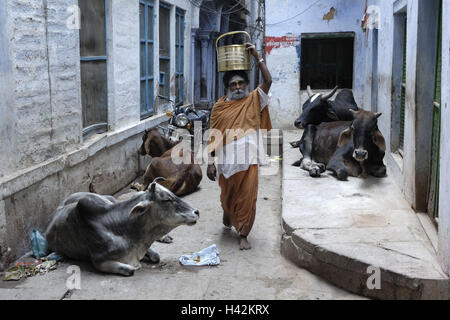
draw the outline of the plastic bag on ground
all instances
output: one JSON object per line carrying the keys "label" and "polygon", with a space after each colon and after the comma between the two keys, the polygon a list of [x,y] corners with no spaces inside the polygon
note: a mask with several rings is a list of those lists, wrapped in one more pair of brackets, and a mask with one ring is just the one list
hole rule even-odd
{"label": "plastic bag on ground", "polygon": [[31,247],[35,258],[39,258],[44,257],[49,253],[48,246],[47,242],[45,238],[37,229],[33,229],[30,239],[31,241]]}
{"label": "plastic bag on ground", "polygon": [[188,266],[214,266],[220,264],[219,251],[215,244],[214,244],[198,252],[196,252],[190,255],[184,255],[180,256],[179,260],[180,264]]}

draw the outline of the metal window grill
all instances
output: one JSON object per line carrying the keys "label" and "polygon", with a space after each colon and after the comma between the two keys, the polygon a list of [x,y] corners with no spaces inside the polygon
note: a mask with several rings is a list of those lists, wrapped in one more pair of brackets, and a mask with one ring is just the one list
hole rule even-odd
{"label": "metal window grill", "polygon": [[399,143],[399,152],[403,157],[404,141],[405,116],[406,93],[406,64],[407,32],[407,19],[405,15],[404,27],[403,44],[403,54],[402,71],[401,90],[400,113],[400,120]]}
{"label": "metal window grill", "polygon": [[[171,98],[170,97],[170,81],[171,77],[170,70],[170,61],[171,57],[170,42],[170,12],[171,6],[167,4],[160,2],[159,9],[159,63],[160,77],[163,73],[165,82],[159,82],[159,94],[167,99]],[[163,99],[160,99],[160,104],[164,104],[167,102]]]}
{"label": "metal window grill", "polygon": [[141,119],[151,116],[154,112],[154,32],[154,9],[153,0],[140,0],[139,2],[140,40],[140,111]]}
{"label": "metal window grill", "polygon": [[107,98],[108,87],[107,80],[107,58],[108,54],[107,41],[107,0],[79,0],[79,5],[81,16],[81,27],[79,32],[80,40],[80,65],[81,87],[82,110],[83,124],[83,137],[86,138],[94,133],[99,133],[107,131],[108,127],[108,115],[107,111],[108,107]]}
{"label": "metal window grill", "polygon": [[184,93],[184,44],[185,16],[185,12],[177,7],[176,12],[176,39],[175,43],[176,57],[176,91],[176,104],[179,105],[183,104],[185,96]]}

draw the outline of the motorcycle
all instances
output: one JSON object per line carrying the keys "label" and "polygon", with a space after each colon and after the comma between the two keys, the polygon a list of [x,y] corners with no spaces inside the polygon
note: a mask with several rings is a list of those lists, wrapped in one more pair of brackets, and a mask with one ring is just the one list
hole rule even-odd
{"label": "motorcycle", "polygon": [[[159,98],[169,101],[172,107],[172,111],[165,112],[169,119],[167,126],[157,126],[163,130],[164,136],[172,141],[177,142],[183,139],[190,138],[192,147],[194,146],[194,141],[202,141],[204,132],[209,129],[210,119],[210,111],[206,110],[196,110],[194,106],[192,105],[182,107],[176,106],[174,101],[163,96],[158,95]],[[201,132],[199,129],[195,124],[196,121],[201,122]],[[187,130],[187,134],[182,134],[178,129],[183,129]]]}

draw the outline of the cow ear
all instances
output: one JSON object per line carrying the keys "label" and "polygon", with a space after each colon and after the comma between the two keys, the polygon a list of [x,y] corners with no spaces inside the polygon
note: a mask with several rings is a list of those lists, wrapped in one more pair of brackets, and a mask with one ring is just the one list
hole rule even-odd
{"label": "cow ear", "polygon": [[339,121],[339,119],[336,113],[330,108],[326,111],[328,112],[326,113],[329,118],[335,121]]}
{"label": "cow ear", "polygon": [[144,213],[151,207],[152,203],[152,201],[145,200],[140,202],[132,208],[128,216],[128,218],[132,218],[140,216]]}
{"label": "cow ear", "polygon": [[385,150],[386,152],[386,143],[384,138],[382,134],[379,130],[377,130],[372,133],[372,140],[375,145],[384,152]]}
{"label": "cow ear", "polygon": [[339,139],[338,142],[338,147],[341,147],[346,144],[351,140],[352,134],[352,130],[350,127],[340,133]]}

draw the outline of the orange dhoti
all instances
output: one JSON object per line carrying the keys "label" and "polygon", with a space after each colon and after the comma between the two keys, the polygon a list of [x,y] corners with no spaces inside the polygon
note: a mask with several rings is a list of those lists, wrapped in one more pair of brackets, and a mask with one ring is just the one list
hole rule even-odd
{"label": "orange dhoti", "polygon": [[243,236],[247,236],[252,228],[255,219],[256,211],[256,205],[258,189],[258,165],[250,165],[248,170],[238,172],[227,179],[221,174],[219,178],[219,185],[221,189],[221,194],[220,199],[224,213],[228,216],[232,226]]}

